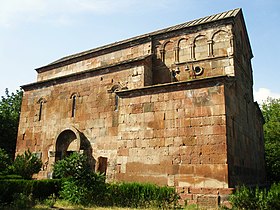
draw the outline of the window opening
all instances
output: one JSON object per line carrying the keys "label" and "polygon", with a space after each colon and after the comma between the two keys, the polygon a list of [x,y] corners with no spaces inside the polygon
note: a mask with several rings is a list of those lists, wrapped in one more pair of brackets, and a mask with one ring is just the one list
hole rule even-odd
{"label": "window opening", "polygon": [[118,111],[119,100],[119,96],[115,93],[115,106],[114,111]]}
{"label": "window opening", "polygon": [[75,94],[72,98],[72,112],[71,116],[74,117],[75,117],[76,107],[76,98]]}
{"label": "window opening", "polygon": [[37,120],[41,121],[42,117],[43,101],[40,101],[39,115],[39,119]]}

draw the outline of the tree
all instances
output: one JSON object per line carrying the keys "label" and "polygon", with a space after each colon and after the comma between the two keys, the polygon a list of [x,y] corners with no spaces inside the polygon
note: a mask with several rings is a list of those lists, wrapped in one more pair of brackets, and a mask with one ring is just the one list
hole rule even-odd
{"label": "tree", "polygon": [[274,182],[279,182],[280,180],[280,99],[276,99],[268,98],[262,105],[262,110],[265,121],[264,128],[265,148],[266,166],[267,176],[269,181]]}
{"label": "tree", "polygon": [[14,93],[9,93],[8,89],[6,89],[5,94],[5,96],[2,96],[0,100],[0,134],[1,132],[0,139],[0,148],[4,149],[11,157],[14,157],[15,149],[16,145],[17,135],[19,120],[21,105],[22,98],[23,92],[20,90],[18,90]]}

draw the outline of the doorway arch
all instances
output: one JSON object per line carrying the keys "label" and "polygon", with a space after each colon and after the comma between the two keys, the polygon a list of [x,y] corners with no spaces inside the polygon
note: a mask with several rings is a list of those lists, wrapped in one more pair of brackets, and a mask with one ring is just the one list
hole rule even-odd
{"label": "doorway arch", "polygon": [[60,132],[56,139],[55,152],[55,162],[64,158],[68,156],[74,152],[78,152],[80,151],[81,139],[80,134],[78,130],[74,128],[67,128]]}

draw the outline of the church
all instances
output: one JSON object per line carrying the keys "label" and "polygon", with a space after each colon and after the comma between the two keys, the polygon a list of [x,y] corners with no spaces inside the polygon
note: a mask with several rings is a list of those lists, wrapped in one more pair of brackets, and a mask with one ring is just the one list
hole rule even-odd
{"label": "church", "polygon": [[61,58],[45,66],[37,68],[37,82],[21,86],[24,91],[17,140],[16,154],[20,154],[28,149],[39,157],[44,164],[37,178],[52,178],[52,164],[74,152],[78,152],[87,155],[94,170],[105,174],[107,181],[149,182],[161,185],[176,187],[182,198],[194,203],[207,203],[215,205],[225,200],[235,187],[240,184],[252,185],[263,184],[265,179],[263,124],[264,120],[258,105],[253,99],[253,79],[251,61],[253,56],[241,8],[205,17],[82,52]]}

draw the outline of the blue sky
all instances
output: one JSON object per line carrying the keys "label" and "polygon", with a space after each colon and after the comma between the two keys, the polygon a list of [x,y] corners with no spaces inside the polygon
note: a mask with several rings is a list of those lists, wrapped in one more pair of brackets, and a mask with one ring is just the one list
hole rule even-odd
{"label": "blue sky", "polygon": [[149,0],[0,0],[0,61],[1,65],[0,88],[0,95],[4,95],[5,87],[14,92],[21,85],[37,81],[35,68],[43,66],[65,56],[121,40],[206,16],[237,8],[242,8],[244,14],[254,56],[253,61],[255,100],[260,102],[268,96],[280,99],[280,68],[277,63],[280,59],[280,42],[278,38],[280,34],[280,0],[274,0]]}

